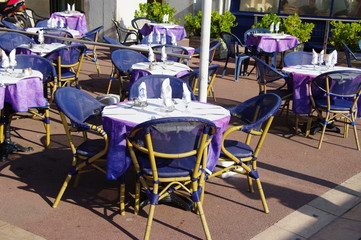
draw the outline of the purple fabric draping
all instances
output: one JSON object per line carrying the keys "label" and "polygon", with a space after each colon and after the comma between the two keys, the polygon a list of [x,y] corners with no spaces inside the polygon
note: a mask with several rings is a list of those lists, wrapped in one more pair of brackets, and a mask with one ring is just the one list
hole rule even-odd
{"label": "purple fabric draping", "polygon": [[51,14],[51,19],[55,19],[57,20],[61,19],[65,22],[66,26],[70,29],[77,30],[82,35],[86,33],[87,31],[87,24],[85,15],[82,13],[70,16],[63,16],[59,13],[56,12]]}
{"label": "purple fabric draping", "polygon": [[258,51],[271,52],[282,52],[287,50],[293,48],[299,44],[297,37],[293,36],[288,36],[284,38],[278,39],[276,39],[271,36],[264,36],[266,35],[259,36],[255,36],[252,34],[247,37],[245,45],[252,45],[257,46]]}
{"label": "purple fabric draping", "polygon": [[[308,114],[310,111],[310,105],[309,86],[308,87],[309,82],[313,80],[315,77],[314,75],[310,75],[299,73],[291,73],[292,78],[290,78],[287,84],[293,89],[293,106],[292,108],[294,113],[299,114]],[[357,114],[358,117],[361,117],[361,97],[358,101],[358,108],[359,110]]]}
{"label": "purple fabric draping", "polygon": [[[2,105],[4,102],[10,103],[16,112],[24,112],[28,111],[28,108],[33,107],[43,107],[47,105],[46,99],[44,98],[43,85],[42,79],[35,77],[25,78],[20,80],[15,84],[7,85],[5,89],[5,94],[4,101],[2,101]],[[0,99],[1,97],[1,90],[0,92]]]}
{"label": "purple fabric draping", "polygon": [[5,93],[5,87],[0,87],[0,110],[4,108]]}
{"label": "purple fabric draping", "polygon": [[[144,25],[140,31],[140,33],[144,36],[148,36],[151,33],[153,33],[153,39],[152,43],[156,44],[160,44],[161,43],[155,41],[157,33],[159,33],[166,36],[167,44],[172,44],[172,33],[175,37],[176,41],[179,41],[183,39],[187,36],[184,27],[179,25],[175,25],[171,27],[165,27],[161,25],[163,24],[147,24],[149,23],[145,24]],[[142,40],[142,43],[147,44],[149,44],[148,38],[146,37]],[[170,24],[165,24],[168,25]]]}
{"label": "purple fabric draping", "polygon": [[[103,117],[102,120],[104,130],[106,131],[109,137],[109,147],[107,157],[107,171],[106,178],[109,180],[117,179],[124,174],[131,164],[131,159],[128,152],[126,145],[126,137],[127,133],[131,131],[137,124],[127,121],[115,119],[107,117]],[[214,121],[217,128],[217,132],[213,137],[212,141],[209,147],[207,169],[213,171],[217,163],[220,154],[222,137],[223,133],[226,129],[230,120],[230,115],[221,119]]]}

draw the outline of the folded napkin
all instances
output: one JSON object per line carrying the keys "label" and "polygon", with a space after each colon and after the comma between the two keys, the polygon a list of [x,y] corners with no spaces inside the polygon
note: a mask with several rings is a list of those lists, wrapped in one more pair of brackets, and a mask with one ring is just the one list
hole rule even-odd
{"label": "folded napkin", "polygon": [[270,26],[270,30],[272,34],[274,31],[274,22],[272,22]]}
{"label": "folded napkin", "polygon": [[188,87],[186,83],[183,83],[183,94],[182,98],[185,103],[185,104],[189,104],[191,101],[191,94]]}
{"label": "folded napkin", "polygon": [[161,50],[161,59],[163,62],[167,61],[167,55],[166,50],[164,45]]}
{"label": "folded napkin", "polygon": [[312,62],[310,62],[314,65],[317,65],[318,63],[318,55],[314,49],[312,51],[313,55],[312,56]]}
{"label": "folded napkin", "polygon": [[161,91],[161,97],[163,101],[163,104],[167,110],[170,110],[174,105],[173,106],[172,95],[172,90],[170,84],[170,80],[171,79],[167,78],[162,82]]}
{"label": "folded napkin", "polygon": [[169,19],[169,14],[165,14],[163,17],[163,21],[161,22],[165,23],[168,23]]}
{"label": "folded napkin", "polygon": [[332,53],[331,53],[327,55],[325,60],[325,64],[327,68],[330,68],[332,65]]}
{"label": "folded napkin", "polygon": [[7,68],[10,66],[9,58],[6,54],[4,50],[2,50],[2,68],[6,69]]}
{"label": "folded napkin", "polygon": [[279,32],[280,22],[278,22],[275,27],[275,32],[278,33]]}
{"label": "folded napkin", "polygon": [[72,4],[71,9],[71,11],[75,11],[75,4]]}
{"label": "folded napkin", "polygon": [[175,35],[173,33],[169,34],[171,35],[171,44],[173,45],[177,45],[177,43]]}
{"label": "folded napkin", "polygon": [[148,57],[149,62],[152,62],[150,63],[154,62],[155,58],[154,60],[154,53],[152,48],[150,47],[152,46],[148,46],[148,52],[149,50]]}
{"label": "folded napkin", "polygon": [[71,11],[71,7],[69,3],[67,3],[67,11]]}
{"label": "folded napkin", "polygon": [[38,41],[40,44],[44,43],[44,37],[43,32],[44,31],[40,30],[38,32],[39,36],[38,34]]}
{"label": "folded napkin", "polygon": [[336,65],[337,63],[338,55],[337,50],[335,50],[330,54],[332,55],[331,64],[332,67]]}
{"label": "folded napkin", "polygon": [[10,67],[14,67],[13,68],[17,65],[16,56],[16,49],[14,49],[10,52],[9,57],[9,61]]}
{"label": "folded napkin", "polygon": [[322,50],[319,55],[319,59],[318,62],[319,64],[323,64],[324,62],[324,50]]}
{"label": "folded napkin", "polygon": [[161,41],[161,36],[160,32],[157,32],[156,35],[156,43],[160,43]]}
{"label": "folded napkin", "polygon": [[147,42],[148,44],[152,44],[153,42],[153,35],[154,35],[152,31],[148,36]]}
{"label": "folded napkin", "polygon": [[65,28],[65,23],[63,19],[59,19],[59,26],[58,24],[59,28]]}
{"label": "folded napkin", "polygon": [[166,35],[164,34],[162,34],[161,37],[161,43],[162,45],[166,45],[167,43]]}
{"label": "folded napkin", "polygon": [[148,102],[147,101],[147,95],[146,86],[145,82],[143,82],[139,85],[138,90],[138,99],[140,103]]}

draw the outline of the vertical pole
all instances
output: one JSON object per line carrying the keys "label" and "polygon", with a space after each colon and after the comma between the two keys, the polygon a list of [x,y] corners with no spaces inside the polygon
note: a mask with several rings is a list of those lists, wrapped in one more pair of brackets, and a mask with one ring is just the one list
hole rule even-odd
{"label": "vertical pole", "polygon": [[201,41],[200,64],[200,76],[199,83],[200,81],[199,92],[199,101],[203,102],[207,102],[207,93],[208,77],[209,55],[210,32],[211,18],[211,13],[212,1],[210,0],[203,0],[202,3],[202,18]]}

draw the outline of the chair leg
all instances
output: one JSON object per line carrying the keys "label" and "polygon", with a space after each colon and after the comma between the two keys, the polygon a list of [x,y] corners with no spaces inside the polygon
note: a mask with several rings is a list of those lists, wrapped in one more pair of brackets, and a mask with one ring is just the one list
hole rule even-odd
{"label": "chair leg", "polygon": [[318,150],[319,149],[321,148],[323,139],[327,125],[327,124],[329,117],[330,113],[326,113],[326,115],[322,130],[318,146]]}
{"label": "chair leg", "polygon": [[356,121],[356,116],[354,116],[355,114],[351,116],[351,118],[352,122],[356,123],[353,125],[354,133],[355,140],[356,144],[357,150],[360,150],[360,145],[357,132]]}
{"label": "chair leg", "polygon": [[52,207],[55,208],[57,207],[67,187],[72,177],[72,174],[68,174],[58,194],[54,202]]}
{"label": "chair leg", "polygon": [[222,72],[222,79],[225,75],[226,71],[229,58],[228,55],[226,59],[225,65]]}
{"label": "chair leg", "polygon": [[255,179],[257,186],[260,196],[264,210],[265,213],[269,213],[269,209],[267,204],[263,190],[261,182],[259,178]]}
{"label": "chair leg", "polygon": [[149,212],[148,216],[146,228],[145,233],[144,240],[148,240],[150,237],[151,228],[154,215],[155,210],[155,206],[157,205],[152,204],[151,203]]}
{"label": "chair leg", "polygon": [[46,139],[45,146],[47,149],[50,145],[50,136],[51,138],[50,129],[50,118],[49,109],[46,109],[44,115],[45,115],[44,118],[44,124],[46,135]]}
{"label": "chair leg", "polygon": [[202,224],[204,232],[206,236],[206,239],[208,240],[212,239],[211,236],[209,229],[204,212],[203,207],[201,202],[195,202],[197,210],[198,210],[199,215],[201,219]]}
{"label": "chair leg", "polygon": [[120,213],[121,215],[125,215],[125,183],[121,183],[120,186],[120,204],[119,209],[120,207]]}
{"label": "chair leg", "polygon": [[237,58],[236,57],[235,63],[235,67],[234,80],[235,82],[239,81],[239,77],[241,69],[240,68],[241,63],[239,59]]}
{"label": "chair leg", "polygon": [[134,213],[136,216],[139,212],[140,198],[140,184],[139,180],[136,180],[135,198],[134,209]]}
{"label": "chair leg", "polygon": [[247,181],[249,189],[249,192],[253,193],[254,191],[252,179],[248,174],[247,176]]}

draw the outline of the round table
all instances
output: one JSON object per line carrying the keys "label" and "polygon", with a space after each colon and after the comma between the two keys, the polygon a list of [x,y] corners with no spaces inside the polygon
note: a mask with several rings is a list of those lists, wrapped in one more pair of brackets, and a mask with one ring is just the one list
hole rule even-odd
{"label": "round table", "polygon": [[[293,90],[293,105],[292,109],[294,113],[299,114],[308,114],[310,111],[310,99],[309,94],[308,83],[317,76],[324,73],[331,71],[335,71],[348,70],[352,69],[355,70],[355,68],[352,68],[340,66],[336,66],[329,69],[325,65],[320,66],[316,65],[317,66],[309,65],[295,65],[297,66],[285,67],[281,71],[287,74],[292,77],[287,79],[287,84],[289,89]],[[359,110],[361,106],[361,98],[358,102]],[[361,117],[361,111],[358,111],[358,117]]]}
{"label": "round table", "polygon": [[139,107],[133,106],[133,101],[129,101],[105,107],[102,113],[103,128],[107,133],[109,137],[109,148],[107,156],[107,179],[116,179],[124,174],[131,164],[131,159],[126,149],[126,136],[128,132],[138,124],[155,118],[189,116],[194,116],[204,118],[213,121],[217,127],[217,131],[213,138],[209,147],[207,169],[212,172],[217,163],[221,150],[222,136],[228,125],[230,118],[230,114],[228,110],[220,106],[194,101],[190,103],[188,111],[185,111],[185,105],[181,99],[174,99],[175,105],[175,110],[171,112],[167,112],[163,111],[162,99],[148,99],[148,106],[143,109]]}

